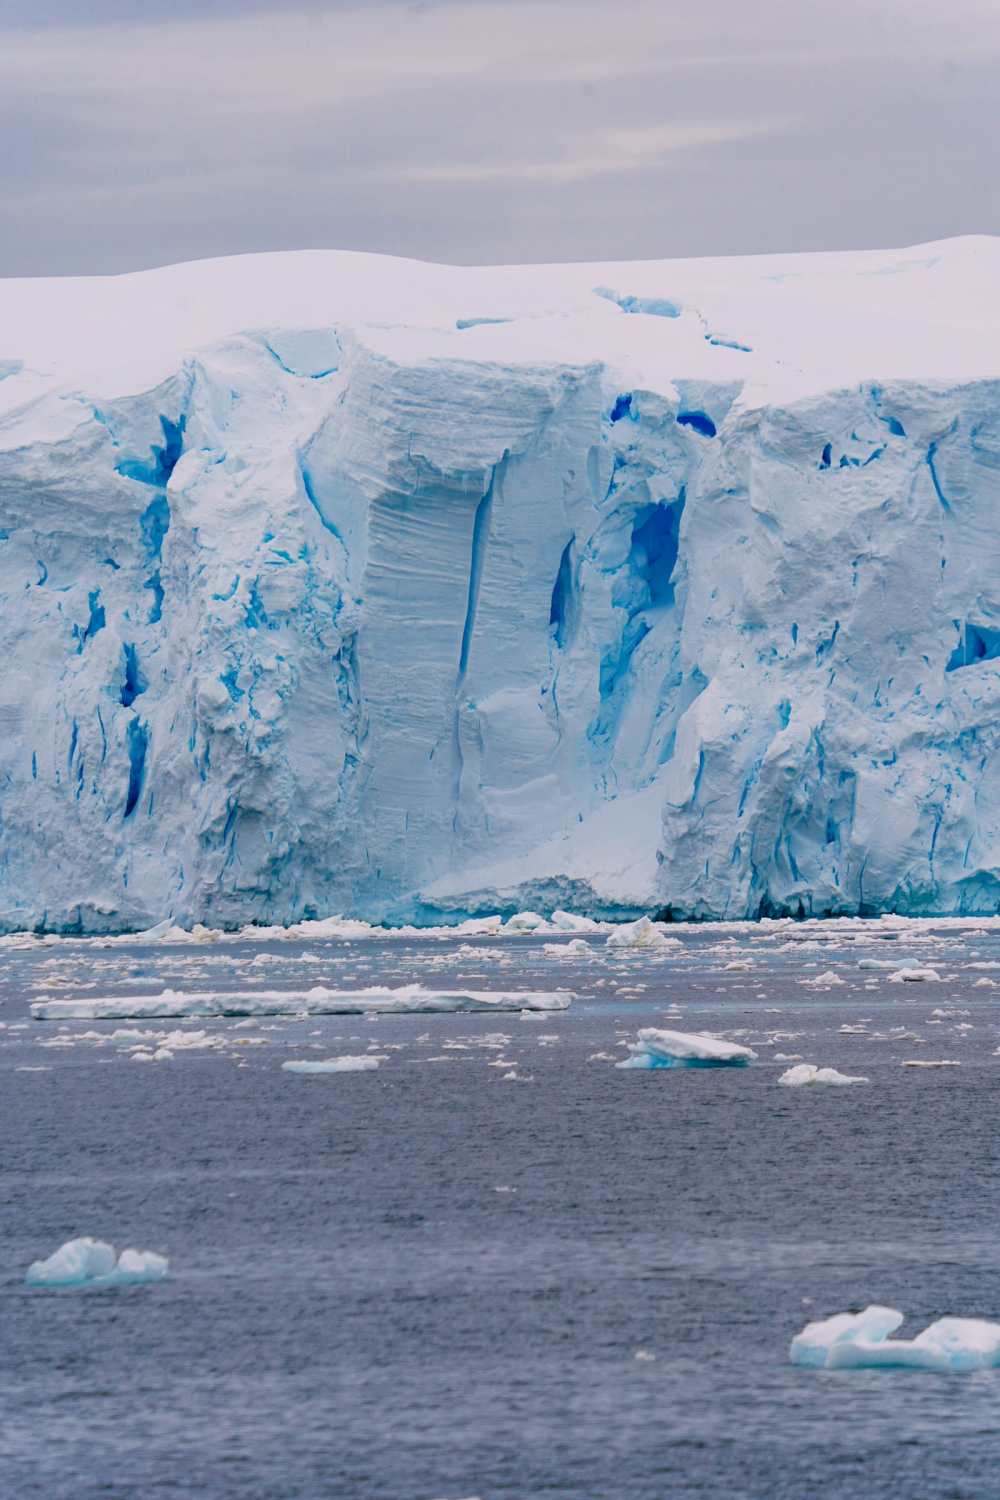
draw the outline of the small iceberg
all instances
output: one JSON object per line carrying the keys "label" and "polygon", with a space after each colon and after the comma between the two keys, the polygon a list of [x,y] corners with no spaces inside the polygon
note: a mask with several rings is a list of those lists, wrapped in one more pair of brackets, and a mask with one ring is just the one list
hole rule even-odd
{"label": "small iceberg", "polygon": [[607,937],[606,946],[612,949],[637,950],[659,950],[681,946],[680,939],[667,935],[663,930],[662,924],[657,924],[644,916],[633,922],[619,926]]}
{"label": "small iceberg", "polygon": [[89,1237],[81,1237],[67,1242],[46,1259],[32,1263],[25,1276],[26,1285],[34,1287],[112,1287],[143,1284],[163,1280],[168,1274],[168,1258],[153,1252],[125,1248],[116,1259],[113,1245]]}
{"label": "small iceberg", "polygon": [[545,919],[538,914],[530,911],[525,911],[512,915],[503,925],[503,931],[511,933],[529,933],[547,929],[548,925]]}
{"label": "small iceberg", "polygon": [[912,1340],[888,1338],[904,1322],[903,1314],[897,1310],[872,1304],[858,1314],[843,1313],[809,1324],[791,1341],[790,1358],[793,1365],[830,1369],[908,1368],[948,1373],[959,1373],[1000,1367],[1000,1324],[979,1319],[947,1317],[935,1321]]}
{"label": "small iceberg", "polygon": [[896,970],[888,975],[888,981],[893,983],[916,982],[940,982],[940,974],[932,968],[926,967],[903,967]]}
{"label": "small iceberg", "polygon": [[491,1011],[550,1011],[567,1009],[573,997],[570,992],[493,992],[428,990],[417,984],[395,988],[377,987],[343,992],[319,986],[306,990],[187,993],[165,990],[157,995],[118,996],[98,998],[90,996],[69,1000],[32,1002],[31,1010],[34,1020],[79,1020],[288,1015],[431,1013]]}
{"label": "small iceberg", "polygon": [[629,1045],[630,1056],[615,1065],[620,1069],[692,1068],[745,1066],[758,1056],[750,1048],[704,1035],[654,1028],[643,1028],[638,1033],[638,1042]]}
{"label": "small iceberg", "polygon": [[602,924],[589,918],[557,908],[551,915],[551,926],[557,930],[580,933],[599,933],[602,929]]}
{"label": "small iceberg", "polygon": [[325,1074],[372,1071],[379,1067],[379,1059],[370,1056],[344,1055],[329,1059],[303,1060],[291,1060],[283,1062],[281,1070],[297,1074]]}
{"label": "small iceberg", "polygon": [[831,1067],[825,1068],[806,1063],[802,1063],[789,1069],[778,1078],[778,1083],[787,1087],[800,1087],[818,1085],[840,1086],[869,1083],[867,1077],[846,1075]]}
{"label": "small iceberg", "polygon": [[543,952],[547,957],[589,959],[595,956],[594,951],[582,938],[572,938],[568,942],[554,943],[547,943],[543,945]]}

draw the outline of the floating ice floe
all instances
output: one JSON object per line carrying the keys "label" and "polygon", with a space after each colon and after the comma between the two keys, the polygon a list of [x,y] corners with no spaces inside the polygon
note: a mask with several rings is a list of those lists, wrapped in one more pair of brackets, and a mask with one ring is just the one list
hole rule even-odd
{"label": "floating ice floe", "polygon": [[895,970],[898,966],[897,962],[893,960],[885,960],[869,958],[863,958],[858,963],[857,967],[861,970]]}
{"label": "floating ice floe", "polygon": [[777,1080],[780,1085],[788,1087],[800,1087],[816,1085],[840,1086],[869,1083],[867,1077],[846,1075],[831,1067],[825,1068],[806,1063],[801,1063],[785,1071]]}
{"label": "floating ice floe", "polygon": [[[389,927],[339,915],[305,920],[287,925],[246,924],[234,933],[196,923],[188,929],[166,919],[139,933],[110,935],[87,940],[99,946],[131,945],[153,943],[168,945],[202,945],[237,939],[244,941],[353,941],[371,938],[456,938],[538,932],[601,932],[609,930],[610,925],[557,908],[549,919],[532,912],[519,912],[505,922],[499,914],[470,918],[452,925],[419,927],[409,924]],[[31,947],[43,942],[61,942],[61,937],[40,938],[29,932],[0,938],[0,946]]]}
{"label": "floating ice floe", "polygon": [[588,959],[595,956],[593,949],[582,939],[574,938],[567,942],[559,943],[547,943],[543,945],[543,953],[548,957],[565,958]]}
{"label": "floating ice floe", "polygon": [[1000,1366],[1000,1324],[979,1319],[948,1317],[937,1320],[912,1340],[888,1338],[904,1321],[904,1315],[895,1309],[872,1305],[857,1314],[843,1313],[808,1324],[790,1343],[790,1360],[795,1365],[829,1369],[870,1368],[913,1368],[954,1374]]}
{"label": "floating ice floe", "polygon": [[615,1065],[620,1069],[696,1068],[728,1066],[745,1066],[758,1055],[748,1047],[724,1041],[702,1034],[691,1034],[667,1029],[645,1028],[638,1031],[638,1042],[628,1044],[630,1056]]}
{"label": "floating ice floe", "polygon": [[912,982],[940,982],[940,974],[932,968],[926,967],[902,967],[888,975],[888,981],[893,983]]}
{"label": "floating ice floe", "polygon": [[910,1059],[902,1061],[901,1066],[909,1068],[917,1068],[926,1069],[960,1067],[960,1061],[947,1059],[931,1060],[919,1059],[915,1060]]}
{"label": "floating ice floe", "polygon": [[511,916],[503,925],[503,931],[511,933],[528,933],[546,929],[548,924],[545,918],[538,914],[530,911],[524,911]]}
{"label": "floating ice floe", "polygon": [[828,970],[816,975],[799,981],[803,986],[821,988],[844,985],[845,981],[834,971]]}
{"label": "floating ice floe", "polygon": [[656,950],[681,946],[680,939],[665,934],[662,924],[653,923],[649,918],[644,916],[633,922],[621,925],[611,932],[606,941],[607,947],[618,950],[654,949]]}
{"label": "floating ice floe", "polygon": [[113,1245],[89,1237],[82,1237],[67,1242],[49,1257],[32,1263],[25,1276],[26,1285],[37,1287],[110,1287],[140,1284],[164,1279],[168,1275],[169,1258],[152,1252],[126,1249],[116,1258]]}
{"label": "floating ice floe", "polygon": [[186,993],[167,989],[156,995],[142,995],[32,1002],[31,1009],[34,1020],[101,1019],[130,1019],[239,1016],[502,1011],[547,1011],[567,1009],[573,997],[568,991],[519,992],[439,991],[411,985],[394,989],[381,986],[344,992],[316,986],[308,990]]}
{"label": "floating ice floe", "polygon": [[303,1060],[290,1060],[282,1063],[282,1071],[298,1074],[323,1074],[361,1072],[377,1070],[379,1066],[379,1059],[370,1056],[344,1055],[329,1059]]}

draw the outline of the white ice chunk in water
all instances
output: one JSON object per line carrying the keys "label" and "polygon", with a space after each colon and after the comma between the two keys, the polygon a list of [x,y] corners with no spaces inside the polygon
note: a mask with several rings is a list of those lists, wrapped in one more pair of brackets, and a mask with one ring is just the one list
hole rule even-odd
{"label": "white ice chunk in water", "polygon": [[861,1337],[873,1340],[884,1338],[898,1328],[904,1320],[903,1314],[894,1309],[874,1304],[857,1313],[840,1313],[822,1320],[809,1322],[802,1331],[793,1338],[790,1348],[790,1358],[793,1365],[823,1367],[827,1365],[830,1351],[839,1343]]}
{"label": "white ice chunk in water", "polygon": [[557,909],[551,914],[551,926],[559,930],[580,933],[596,933],[602,930],[602,924],[589,918],[563,910]]}
{"label": "white ice chunk in water", "polygon": [[318,985],[308,990],[186,993],[166,990],[157,995],[86,997],[69,1000],[32,1002],[31,1009],[34,1020],[109,1019],[251,1016],[294,1014],[342,1014],[507,1011],[547,1011],[567,1009],[573,997],[568,991],[517,992],[439,991],[411,985],[398,988],[375,987],[350,991],[336,991]]}
{"label": "white ice chunk in water", "polygon": [[888,975],[888,980],[893,983],[910,982],[940,982],[940,974],[932,968],[910,967],[903,967]]}
{"label": "white ice chunk in water", "polygon": [[372,1071],[379,1068],[379,1060],[374,1057],[354,1055],[344,1055],[333,1058],[310,1060],[289,1060],[282,1064],[283,1071],[298,1074],[325,1074]]}
{"label": "white ice chunk in water", "polygon": [[758,1056],[750,1048],[704,1035],[654,1028],[643,1028],[638,1033],[638,1042],[629,1044],[630,1056],[615,1065],[620,1069],[699,1068],[726,1066],[744,1066]]}
{"label": "white ice chunk in water", "polygon": [[514,914],[504,925],[504,931],[513,933],[520,932],[531,932],[546,928],[548,924],[543,917],[534,912],[527,911]]}
{"label": "white ice chunk in water", "polygon": [[594,950],[582,939],[574,938],[567,942],[553,943],[546,943],[543,947],[543,952],[546,956],[560,958],[590,959],[594,956]]}
{"label": "white ice chunk in water", "polygon": [[607,937],[607,947],[614,949],[651,949],[655,950],[681,946],[680,940],[665,933],[661,924],[654,923],[647,917],[643,916],[635,921],[618,927]]}
{"label": "white ice chunk in water", "polygon": [[789,1069],[780,1076],[777,1083],[789,1087],[800,1087],[817,1085],[840,1086],[868,1083],[869,1079],[865,1077],[846,1075],[831,1067],[825,1068],[806,1063],[802,1063]]}
{"label": "white ice chunk in water", "polygon": [[793,1364],[827,1369],[910,1368],[950,1374],[1000,1367],[1000,1324],[981,1319],[945,1317],[932,1323],[912,1340],[888,1338],[903,1323],[903,1314],[893,1309],[872,1305],[859,1314],[841,1314],[809,1324],[791,1341],[790,1358]]}
{"label": "white ice chunk in water", "polygon": [[67,1242],[46,1259],[32,1263],[25,1276],[26,1285],[36,1287],[80,1287],[89,1286],[110,1287],[139,1284],[162,1280],[168,1275],[168,1258],[154,1252],[125,1249],[117,1259],[112,1245],[90,1237],[81,1237]]}

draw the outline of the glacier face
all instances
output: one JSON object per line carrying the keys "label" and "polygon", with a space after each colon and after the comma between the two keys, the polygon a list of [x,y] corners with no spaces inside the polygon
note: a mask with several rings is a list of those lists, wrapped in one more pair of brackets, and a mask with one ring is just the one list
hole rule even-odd
{"label": "glacier face", "polygon": [[246,257],[103,280],[0,283],[0,584],[5,668],[0,684],[0,926],[92,931],[139,928],[157,921],[284,921],[339,911],[394,921],[528,905],[624,917],[657,907],[677,916],[736,917],[779,912],[995,912],[1000,906],[1000,546],[1000,372],[993,329],[1000,242],[972,239],[898,252],[603,266],[455,269],[331,252]]}

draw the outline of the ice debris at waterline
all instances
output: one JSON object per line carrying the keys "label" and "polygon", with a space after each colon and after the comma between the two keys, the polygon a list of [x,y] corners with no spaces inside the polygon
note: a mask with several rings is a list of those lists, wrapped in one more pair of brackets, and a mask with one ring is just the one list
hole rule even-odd
{"label": "ice debris at waterline", "polygon": [[296,1015],[502,1011],[550,1011],[566,1009],[574,996],[568,991],[512,992],[438,991],[414,984],[397,988],[375,987],[344,992],[316,986],[308,990],[186,993],[167,989],[156,995],[129,995],[97,998],[89,996],[62,1000],[35,1000],[30,1005],[34,1020],[81,1020]]}
{"label": "ice debris at waterline", "polygon": [[1000,417],[1000,240],[973,236],[905,250],[540,267],[454,268],[334,250],[252,255],[116,276],[0,282],[0,593],[19,604],[4,619],[0,928],[119,933],[169,921],[229,927],[337,911],[397,922],[573,905],[593,916],[745,917],[773,913],[996,911],[998,863],[1000,620],[993,604],[993,534]]}
{"label": "ice debris at waterline", "polygon": [[820,1067],[810,1064],[802,1063],[789,1069],[781,1075],[777,1081],[781,1085],[789,1087],[832,1086],[842,1086],[869,1083],[869,1079],[865,1077],[846,1075],[831,1067]]}
{"label": "ice debris at waterline", "polygon": [[945,1373],[957,1373],[1000,1367],[1000,1324],[979,1319],[947,1317],[935,1321],[912,1340],[888,1338],[904,1322],[904,1315],[895,1309],[871,1305],[858,1314],[844,1313],[808,1324],[791,1342],[790,1357],[792,1364],[829,1369],[912,1368]]}
{"label": "ice debris at waterline", "polygon": [[90,1237],[81,1237],[67,1242],[46,1259],[33,1262],[25,1276],[26,1284],[33,1287],[116,1287],[160,1281],[168,1275],[169,1259],[154,1252],[124,1249],[116,1259],[114,1246]]}
{"label": "ice debris at waterline", "polygon": [[700,1068],[745,1066],[758,1055],[750,1048],[704,1035],[657,1028],[643,1028],[638,1033],[638,1042],[628,1044],[630,1056],[615,1065],[620,1069]]}
{"label": "ice debris at waterline", "polygon": [[282,1070],[290,1073],[301,1074],[326,1074],[373,1071],[379,1068],[379,1059],[369,1056],[345,1055],[329,1059],[303,1060],[290,1060],[282,1063]]}

